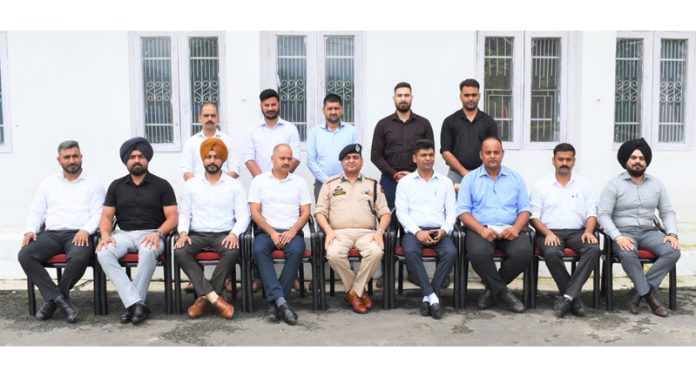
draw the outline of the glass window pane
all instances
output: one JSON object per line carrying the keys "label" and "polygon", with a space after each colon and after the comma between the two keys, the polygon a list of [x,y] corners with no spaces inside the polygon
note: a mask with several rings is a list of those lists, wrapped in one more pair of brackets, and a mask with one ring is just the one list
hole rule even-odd
{"label": "glass window pane", "polygon": [[279,86],[279,93],[282,104],[280,111],[280,116],[284,119],[294,123],[298,129],[302,141],[306,140],[307,124],[307,101],[306,94],[307,72],[307,62],[305,36],[299,36],[279,35],[277,38],[277,71]]}
{"label": "glass window pane", "polygon": [[532,38],[531,55],[531,98],[530,141],[535,142],[557,142],[560,138],[560,120],[561,60],[561,38]]}
{"label": "glass window pane", "polygon": [[685,108],[684,103],[686,83],[687,55],[687,40],[667,39],[661,39],[660,64],[659,103],[659,142],[672,143],[684,143],[684,122]]}
{"label": "glass window pane", "polygon": [[145,137],[152,143],[170,143],[174,142],[173,111],[171,99],[171,43],[169,37],[142,37],[141,42],[143,87],[144,93],[144,115]]}
{"label": "glass window pane", "polygon": [[486,37],[485,42],[484,73],[485,87],[483,93],[484,94],[485,112],[495,119],[498,126],[498,134],[502,141],[513,141],[513,65],[513,59],[514,37]]}
{"label": "glass window pane", "polygon": [[326,93],[333,93],[338,95],[343,99],[344,105],[344,110],[343,121],[353,123],[355,120],[355,109],[354,86],[355,82],[354,65],[354,36],[344,35],[342,36],[325,36],[325,73]]}
{"label": "glass window pane", "polygon": [[191,97],[191,134],[195,134],[201,130],[202,126],[198,121],[198,115],[202,104],[208,102],[212,102],[219,108],[219,62],[218,37],[191,37],[189,40],[189,62]]}
{"label": "glass window pane", "polygon": [[614,142],[620,143],[640,137],[642,133],[642,90],[643,68],[643,39],[617,39],[616,50],[615,98],[615,109]]}

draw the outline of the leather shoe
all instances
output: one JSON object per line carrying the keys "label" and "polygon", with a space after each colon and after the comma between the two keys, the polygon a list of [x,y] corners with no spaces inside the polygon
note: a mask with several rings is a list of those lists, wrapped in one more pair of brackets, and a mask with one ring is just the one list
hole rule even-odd
{"label": "leather shoe", "polygon": [[220,295],[212,304],[214,308],[218,311],[221,316],[227,319],[232,319],[234,313],[234,309],[233,305],[229,304],[224,297],[225,296]]}
{"label": "leather shoe", "polygon": [[193,285],[190,281],[185,288],[182,290],[187,294],[191,294],[195,292],[195,290]]}
{"label": "leather shoe", "polygon": [[559,296],[554,303],[553,307],[556,315],[560,318],[564,317],[571,309],[571,300],[563,296]]}
{"label": "leather shoe", "polygon": [[435,319],[441,319],[443,315],[443,310],[440,304],[441,303],[434,303],[430,304],[430,310],[431,316]]}
{"label": "leather shoe", "polygon": [[451,276],[449,275],[447,275],[443,281],[441,285],[441,289],[447,289],[449,286],[451,282]]}
{"label": "leather shoe", "polygon": [[627,299],[627,309],[630,313],[634,314],[638,314],[639,312],[639,304],[642,297],[638,293],[635,288],[633,288],[628,292]]}
{"label": "leather shoe", "polygon": [[520,313],[525,311],[525,306],[510,290],[506,289],[497,296],[503,300],[511,311],[516,313]]}
{"label": "leather shoe", "polygon": [[35,317],[39,320],[46,320],[52,317],[57,307],[56,306],[55,301],[51,300],[43,303],[41,307],[36,311]]}
{"label": "leather shoe", "polygon": [[361,298],[357,296],[357,295],[352,289],[345,295],[345,301],[349,303],[352,307],[353,311],[360,314],[365,314],[369,310],[365,306]]}
{"label": "leather shoe", "polygon": [[261,279],[254,279],[252,283],[252,289],[253,293],[257,292],[262,287],[262,283]]}
{"label": "leather shoe", "polygon": [[431,314],[431,307],[429,302],[427,301],[422,301],[421,303],[420,310],[420,314],[423,316],[430,316]]}
{"label": "leather shoe", "polygon": [[194,319],[200,317],[203,313],[208,301],[205,296],[199,296],[195,301],[187,310],[188,316],[192,319]]}
{"label": "leather shoe", "polygon": [[482,310],[488,308],[493,304],[493,300],[492,293],[489,289],[486,289],[484,293],[477,300],[477,304],[478,308]]}
{"label": "leather shoe", "polygon": [[227,278],[224,283],[224,288],[226,292],[232,293],[233,291],[233,284],[231,279],[229,278]]}
{"label": "leather shoe", "polygon": [[132,316],[132,310],[133,306],[129,306],[131,307],[126,308],[122,314],[121,315],[120,319],[120,323],[124,324],[129,323],[131,322]]}
{"label": "leather shoe", "polygon": [[65,313],[67,322],[72,323],[76,322],[79,312],[77,308],[62,294],[54,299],[55,304]]}
{"label": "leather shoe", "polygon": [[277,307],[278,311],[284,322],[285,322],[290,325],[294,325],[297,323],[298,317],[295,311],[291,308],[287,302]]}
{"label": "leather shoe", "polygon": [[272,302],[268,304],[268,307],[265,316],[268,321],[273,322],[278,322],[281,318],[281,312],[280,314],[275,303]]}
{"label": "leather shoe", "polygon": [[571,303],[571,312],[575,315],[579,317],[583,317],[587,315],[587,309],[586,307],[579,298],[574,298]]}
{"label": "leather shoe", "polygon": [[367,292],[364,292],[361,298],[362,301],[364,306],[369,310],[372,308],[373,304],[373,302]]}
{"label": "leather shoe", "polygon": [[132,305],[132,314],[131,323],[134,325],[140,323],[149,317],[150,311],[144,304],[140,303],[135,303],[137,304]]}
{"label": "leather shoe", "polygon": [[645,296],[646,301],[650,307],[653,313],[661,317],[667,317],[669,313],[668,309],[659,299],[654,289],[650,289],[652,290]]}

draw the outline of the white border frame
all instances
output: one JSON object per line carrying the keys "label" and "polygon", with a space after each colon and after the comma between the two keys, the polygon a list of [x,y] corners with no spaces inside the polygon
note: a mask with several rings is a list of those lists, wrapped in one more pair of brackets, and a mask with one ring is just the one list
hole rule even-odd
{"label": "white border frame", "polygon": [[10,110],[9,79],[9,72],[8,65],[9,63],[7,45],[7,32],[0,32],[0,89],[3,93],[1,106],[2,106],[3,118],[4,143],[0,144],[0,153],[8,153],[12,152],[12,126]]}

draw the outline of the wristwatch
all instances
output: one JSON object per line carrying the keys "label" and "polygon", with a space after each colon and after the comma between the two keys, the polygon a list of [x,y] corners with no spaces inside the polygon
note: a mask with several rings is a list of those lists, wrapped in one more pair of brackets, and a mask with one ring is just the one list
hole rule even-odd
{"label": "wristwatch", "polygon": [[669,233],[668,236],[671,236],[678,240],[678,235],[674,233]]}
{"label": "wristwatch", "polygon": [[161,240],[165,235],[161,232],[159,230],[155,230],[154,233],[156,233]]}

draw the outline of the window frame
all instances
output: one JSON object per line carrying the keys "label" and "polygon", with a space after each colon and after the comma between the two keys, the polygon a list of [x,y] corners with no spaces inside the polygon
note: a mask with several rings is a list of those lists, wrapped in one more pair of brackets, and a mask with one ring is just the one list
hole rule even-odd
{"label": "window frame", "polygon": [[141,37],[169,37],[171,45],[171,85],[173,116],[173,133],[174,139],[172,143],[153,143],[153,150],[163,152],[177,152],[181,151],[185,142],[190,136],[192,114],[191,105],[191,92],[189,63],[188,38],[193,37],[218,37],[218,65],[219,93],[218,110],[220,117],[220,128],[223,132],[227,132],[228,126],[226,106],[226,56],[224,32],[216,31],[183,31],[179,32],[171,31],[135,31],[129,33],[129,46],[131,53],[130,65],[131,87],[131,113],[132,125],[131,130],[133,135],[145,136],[143,105],[144,94],[142,88],[142,62]]}
{"label": "window frame", "polygon": [[7,47],[7,32],[0,32],[0,91],[2,94],[2,100],[0,104],[2,108],[3,120],[2,118],[4,142],[0,144],[0,153],[8,153],[12,152],[12,126],[10,110],[10,98],[8,90],[9,86],[8,54]]}

